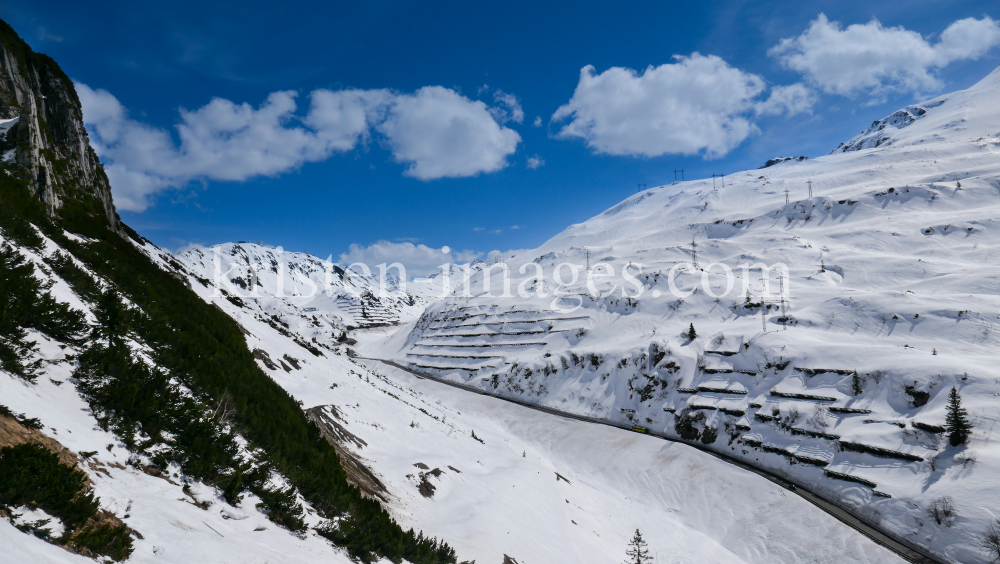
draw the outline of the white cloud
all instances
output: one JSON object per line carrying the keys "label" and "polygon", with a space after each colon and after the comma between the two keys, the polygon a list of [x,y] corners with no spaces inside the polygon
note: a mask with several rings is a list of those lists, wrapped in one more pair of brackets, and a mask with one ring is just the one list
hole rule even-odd
{"label": "white cloud", "polygon": [[[105,163],[119,209],[142,212],[150,205],[149,196],[170,188],[181,188],[197,180],[242,181],[259,176],[274,176],[308,163],[325,160],[335,153],[349,151],[369,140],[373,128],[382,133],[396,160],[410,165],[405,174],[425,180],[444,177],[470,176],[504,168],[507,156],[515,152],[521,136],[495,121],[485,103],[472,101],[443,87],[424,87],[411,96],[384,90],[316,90],[311,93],[308,113],[299,115],[294,91],[273,92],[258,108],[218,98],[195,110],[180,109],[175,139],[168,131],[131,119],[126,109],[111,93],[76,82],[76,86],[94,149]],[[514,96],[505,94],[501,100],[507,119],[516,120],[521,109]]]}
{"label": "white cloud", "polygon": [[884,27],[876,18],[865,24],[854,24],[842,29],[840,22],[831,22],[821,13],[800,36],[783,40],[768,52],[787,67],[803,74],[809,82],[827,92],[849,96],[861,91],[876,93],[889,90],[901,91],[938,90],[942,84],[932,71],[958,60],[979,58],[1000,42],[1000,25],[986,15],[981,19],[968,18],[952,22],[934,45],[918,33],[901,27]]}
{"label": "white cloud", "polygon": [[514,225],[510,227],[510,229],[515,230],[521,229],[523,227],[520,225]]}
{"label": "white cloud", "polygon": [[537,128],[542,127],[543,123],[542,117],[537,115],[533,123],[533,127]]}
{"label": "white cloud", "polygon": [[755,112],[759,115],[774,115],[783,113],[791,116],[800,113],[810,113],[817,100],[815,93],[803,84],[798,83],[790,85],[774,87],[767,99],[755,105]]}
{"label": "white cloud", "polygon": [[317,132],[317,136],[329,146],[337,151],[346,151],[352,149],[360,141],[367,141],[370,128],[377,122],[383,118],[386,110],[393,97],[389,90],[362,90],[352,89],[337,91],[321,89],[312,92],[310,96],[311,102],[310,110],[303,122]]}
{"label": "white cloud", "polygon": [[526,165],[528,169],[535,170],[545,165],[545,161],[536,154],[536,155],[527,158]]}
{"label": "white cloud", "polygon": [[497,90],[494,94],[494,100],[497,105],[489,110],[491,114],[498,123],[503,124],[508,121],[512,121],[519,124],[523,122],[524,117],[524,113],[519,101],[513,94],[506,93],[501,90]]}
{"label": "white cloud", "polygon": [[[756,98],[767,89],[761,77],[730,66],[718,56],[694,54],[689,57],[675,56],[675,63],[647,67],[641,74],[632,69],[613,67],[599,74],[589,65],[581,70],[579,82],[571,100],[554,112],[553,121],[570,120],[557,135],[563,138],[582,138],[594,152],[618,155],[657,156],[670,153],[688,155],[703,152],[707,158],[726,154],[758,129],[747,117],[759,102]],[[768,110],[802,111],[802,104],[781,106],[776,100],[773,106],[767,106]],[[777,96],[791,93],[782,91]]]}
{"label": "white cloud", "polygon": [[390,264],[394,262],[399,262],[405,266],[407,277],[426,276],[439,271],[438,266],[449,262],[458,263],[466,263],[480,257],[482,253],[470,250],[460,251],[450,250],[446,253],[440,248],[432,248],[422,244],[415,245],[409,242],[397,243],[382,240],[367,246],[352,244],[347,252],[339,255],[339,263],[345,267],[354,263],[362,263],[367,265],[373,272],[377,272],[376,265],[383,263]]}
{"label": "white cloud", "polygon": [[422,87],[411,95],[397,95],[393,101],[386,119],[376,127],[384,135],[396,161],[408,164],[405,174],[423,180],[428,180],[446,177],[464,177],[500,170],[508,164],[505,158],[514,153],[521,139],[518,133],[497,123],[484,102],[471,100],[451,90],[438,86]]}

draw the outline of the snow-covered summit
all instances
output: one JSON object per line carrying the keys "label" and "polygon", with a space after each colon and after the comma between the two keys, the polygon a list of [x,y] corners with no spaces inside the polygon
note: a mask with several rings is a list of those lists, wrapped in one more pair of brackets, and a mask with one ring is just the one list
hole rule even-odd
{"label": "snow-covered summit", "polygon": [[[968,89],[937,97],[919,104],[907,106],[880,120],[876,121],[857,136],[839,145],[831,154],[875,148],[889,144],[900,145],[916,144],[936,140],[960,141],[1000,134],[1000,109],[996,102],[1000,97],[1000,66],[985,78]],[[974,123],[968,120],[974,116]]]}

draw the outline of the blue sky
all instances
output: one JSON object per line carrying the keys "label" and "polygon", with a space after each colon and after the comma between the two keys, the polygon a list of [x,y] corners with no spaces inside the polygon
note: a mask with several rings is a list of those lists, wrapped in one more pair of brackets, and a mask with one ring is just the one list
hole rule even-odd
{"label": "blue sky", "polygon": [[932,95],[970,86],[1000,64],[1000,9],[995,2],[613,2],[327,2],[290,5],[256,2],[87,3],[7,0],[0,13],[36,50],[53,56],[79,85],[92,137],[109,169],[122,219],[156,243],[167,248],[241,240],[262,241],[335,259],[355,245],[349,259],[401,258],[412,262],[414,272],[442,257],[421,246],[474,251],[535,247],[556,233],[617,203],[638,187],[670,183],[680,167],[690,179],[756,167],[775,155],[821,155],[893,110]]}

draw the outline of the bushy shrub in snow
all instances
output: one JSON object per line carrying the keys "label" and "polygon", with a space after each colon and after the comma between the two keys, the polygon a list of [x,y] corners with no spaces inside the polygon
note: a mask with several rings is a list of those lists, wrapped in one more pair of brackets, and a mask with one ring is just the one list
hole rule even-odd
{"label": "bushy shrub in snow", "polygon": [[940,525],[951,526],[957,516],[957,510],[955,506],[953,498],[949,496],[942,496],[932,500],[926,510],[929,516],[934,519],[936,523]]}
{"label": "bushy shrub in snow", "polygon": [[988,552],[989,556],[993,562],[1000,561],[1000,519],[997,519],[989,525],[980,537],[980,546]]}

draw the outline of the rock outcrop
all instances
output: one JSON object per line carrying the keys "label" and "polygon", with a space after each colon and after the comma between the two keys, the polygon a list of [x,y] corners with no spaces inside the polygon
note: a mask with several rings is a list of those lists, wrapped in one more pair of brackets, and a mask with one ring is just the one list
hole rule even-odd
{"label": "rock outcrop", "polygon": [[67,201],[91,201],[83,208],[105,216],[111,228],[120,232],[120,225],[112,200],[110,185],[99,159],[90,145],[83,121],[81,105],[71,80],[50,57],[34,52],[7,23],[0,20],[0,158],[5,169],[26,179],[46,205],[50,215],[57,215]]}
{"label": "rock outcrop", "polygon": [[892,134],[899,129],[905,128],[924,116],[928,111],[923,107],[913,105],[897,111],[881,120],[877,120],[868,128],[857,136],[846,142],[842,143],[829,154],[833,154],[879,147],[893,142]]}

